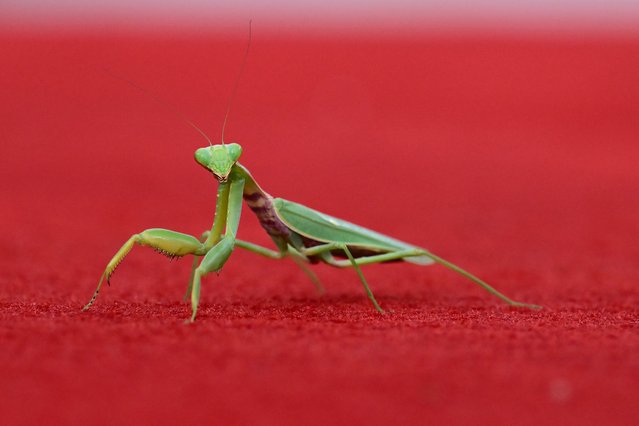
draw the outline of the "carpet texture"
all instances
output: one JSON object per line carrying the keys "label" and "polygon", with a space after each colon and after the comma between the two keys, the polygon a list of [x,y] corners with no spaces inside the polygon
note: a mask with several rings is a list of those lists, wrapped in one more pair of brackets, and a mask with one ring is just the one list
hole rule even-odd
{"label": "carpet texture", "polygon": [[[81,313],[110,257],[132,233],[158,226],[197,235],[212,225],[216,183],[192,158],[195,149],[208,144],[175,113],[112,75],[133,80],[200,125],[218,142],[225,110],[246,44],[241,37],[97,35],[0,35],[0,185],[2,189],[0,303],[0,418],[3,424],[473,424],[633,424],[639,415],[638,230],[639,40],[586,38],[567,40],[476,37],[289,39],[255,33],[245,73],[233,104],[225,139],[243,144],[242,162],[268,192],[419,245],[473,272],[517,300],[544,305],[541,311],[511,309],[467,280],[443,268],[402,264],[374,265],[363,269],[387,316],[378,315],[366,299],[354,271],[319,266],[315,269],[328,291],[322,298],[291,261],[271,261],[237,249],[220,275],[205,277],[198,322],[184,326],[191,308],[183,302],[191,260],[170,261],[146,248],[133,249],[89,312]],[[268,246],[270,241],[245,207],[239,237]]]}

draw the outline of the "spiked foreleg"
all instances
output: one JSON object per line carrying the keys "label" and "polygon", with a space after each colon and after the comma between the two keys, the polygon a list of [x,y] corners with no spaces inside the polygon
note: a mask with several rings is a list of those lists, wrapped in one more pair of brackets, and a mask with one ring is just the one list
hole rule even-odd
{"label": "spiked foreleg", "polygon": [[[187,290],[183,297],[183,301],[185,302],[190,299],[193,285],[193,281],[195,273],[196,268],[197,268],[200,261],[200,256],[195,255],[193,259]],[[205,231],[200,238],[200,242],[205,243],[208,238],[210,234],[210,231]]]}
{"label": "spiked foreleg", "polygon": [[[222,268],[230,256],[236,244],[236,237],[241,213],[244,179],[233,176],[231,176],[231,182],[229,186],[228,199],[228,204],[225,218],[226,230],[224,236],[218,241],[208,251],[200,264],[193,273],[193,283],[191,293],[192,312],[191,323],[195,320],[199,304],[201,285],[201,278],[211,272],[219,272]],[[207,242],[211,241],[210,237]]]}
{"label": "spiked foreleg", "polygon": [[[218,186],[216,201],[216,206],[213,226],[210,231],[204,231],[199,240],[206,245],[205,246],[207,251],[215,245],[220,239],[226,223],[228,207],[228,201],[230,185],[228,182],[221,182]],[[195,271],[200,261],[200,256],[194,256],[192,264],[191,272],[186,292],[183,298],[184,301],[190,299],[192,290]]]}
{"label": "spiked foreleg", "polygon": [[109,283],[110,278],[115,270],[125,257],[131,250],[136,243],[143,246],[148,246],[170,258],[180,257],[189,254],[201,255],[205,253],[205,248],[203,244],[194,237],[190,235],[164,229],[155,228],[146,230],[138,234],[133,234],[113,257],[106,267],[99,281],[97,288],[89,302],[84,306],[83,310],[87,310],[95,301],[102,285],[105,280]]}

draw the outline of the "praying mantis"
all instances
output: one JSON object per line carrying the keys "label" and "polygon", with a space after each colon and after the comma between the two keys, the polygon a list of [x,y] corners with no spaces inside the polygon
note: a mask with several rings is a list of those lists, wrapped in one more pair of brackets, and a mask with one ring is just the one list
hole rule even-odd
{"label": "praying mantis", "polygon": [[[170,258],[191,255],[195,257],[185,298],[190,297],[192,309],[191,322],[195,320],[199,304],[202,278],[209,273],[220,271],[236,247],[273,259],[281,259],[289,257],[297,263],[318,288],[322,289],[320,281],[307,264],[322,262],[335,267],[354,267],[368,297],[379,313],[385,313],[375,298],[361,269],[362,265],[394,261],[402,261],[423,265],[438,263],[462,275],[512,306],[538,309],[540,306],[514,301],[472,274],[424,249],[317,211],[297,203],[280,198],[274,198],[260,187],[247,169],[238,162],[242,152],[241,146],[236,143],[221,143],[200,148],[195,151],[195,161],[213,174],[218,182],[216,208],[212,227],[199,238],[167,229],[152,228],[131,236],[109,262],[90,301],[83,309],[87,310],[95,301],[104,281],[108,282],[115,269],[136,244],[150,247]],[[248,205],[273,241],[278,250],[273,250],[237,238],[243,200]]]}
{"label": "praying mantis", "polygon": [[[194,257],[185,299],[190,299],[192,312],[190,322],[195,321],[200,301],[202,278],[212,272],[220,272],[236,247],[273,259],[291,258],[312,281],[319,291],[324,291],[320,281],[308,265],[321,262],[337,268],[354,268],[369,300],[380,314],[386,313],[377,301],[362,271],[362,266],[370,264],[401,261],[421,265],[439,264],[467,278],[487,291],[512,306],[535,309],[541,306],[514,301],[477,277],[427,250],[323,213],[294,202],[272,196],[260,187],[247,168],[238,162],[242,153],[242,148],[238,143],[224,143],[224,132],[230,108],[230,101],[222,128],[222,139],[220,144],[213,144],[210,138],[198,127],[186,119],[210,144],[196,150],[194,156],[197,163],[214,176],[218,184],[215,212],[211,228],[198,237],[166,229],[152,228],[132,235],[109,261],[89,302],[84,306],[83,311],[89,309],[96,299],[104,282],[108,283],[115,270],[135,245],[147,246],[170,258],[190,255]],[[251,209],[275,245],[276,251],[237,238],[243,202]]]}

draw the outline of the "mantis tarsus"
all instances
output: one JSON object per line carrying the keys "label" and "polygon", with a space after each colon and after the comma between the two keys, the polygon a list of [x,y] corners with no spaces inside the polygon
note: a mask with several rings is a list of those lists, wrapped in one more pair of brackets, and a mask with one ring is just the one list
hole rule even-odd
{"label": "mantis tarsus", "polygon": [[[492,294],[513,306],[537,309],[539,306],[514,301],[470,273],[424,249],[316,211],[302,205],[279,198],[273,198],[258,185],[247,169],[238,162],[242,152],[241,146],[236,143],[224,143],[224,131],[230,107],[230,101],[222,130],[222,144],[213,144],[203,131],[192,123],[185,120],[209,141],[209,146],[197,149],[194,160],[215,176],[218,186],[215,214],[212,227],[199,238],[170,230],[154,228],[132,235],[109,262],[99,281],[96,291],[84,310],[88,309],[95,301],[104,281],[108,282],[115,269],[136,244],[148,246],[169,257],[194,256],[191,274],[185,298],[190,298],[192,306],[191,322],[195,320],[199,304],[202,277],[211,272],[220,272],[235,246],[272,259],[292,258],[303,270],[320,291],[322,286],[314,273],[306,264],[322,262],[335,267],[353,267],[356,271],[368,297],[378,312],[384,313],[374,296],[361,270],[361,265],[394,261],[403,261],[423,265],[438,263],[466,277]],[[237,238],[243,199],[256,215],[260,223],[274,242],[278,250],[272,250]]]}

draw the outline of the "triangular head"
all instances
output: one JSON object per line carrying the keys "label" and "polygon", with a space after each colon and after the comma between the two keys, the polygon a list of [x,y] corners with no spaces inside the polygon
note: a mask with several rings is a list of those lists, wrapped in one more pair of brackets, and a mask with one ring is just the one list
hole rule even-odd
{"label": "triangular head", "polygon": [[238,160],[242,153],[242,149],[240,145],[236,143],[218,144],[197,149],[194,156],[196,161],[205,168],[214,174],[219,182],[226,182],[233,166]]}

